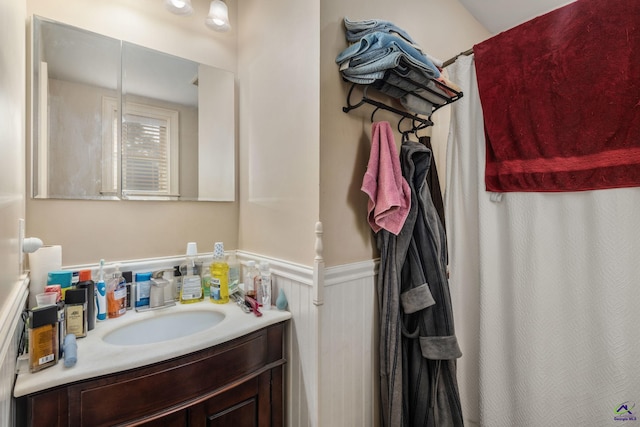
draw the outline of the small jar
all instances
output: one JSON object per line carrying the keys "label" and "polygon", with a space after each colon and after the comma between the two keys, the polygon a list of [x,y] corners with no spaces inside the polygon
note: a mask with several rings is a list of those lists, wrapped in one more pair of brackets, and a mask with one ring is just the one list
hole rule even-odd
{"label": "small jar", "polygon": [[88,329],[87,308],[87,290],[85,287],[80,289],[71,289],[66,292],[65,297],[65,320],[66,334],[73,334],[78,338],[86,337]]}
{"label": "small jar", "polygon": [[37,372],[58,363],[59,353],[58,310],[57,306],[53,305],[34,309],[29,313],[29,372]]}

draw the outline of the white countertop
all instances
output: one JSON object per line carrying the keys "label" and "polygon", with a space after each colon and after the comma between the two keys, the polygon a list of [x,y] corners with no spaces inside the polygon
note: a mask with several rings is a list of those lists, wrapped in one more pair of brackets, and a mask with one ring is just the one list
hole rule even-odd
{"label": "white countertop", "polygon": [[[35,373],[29,373],[27,358],[21,357],[18,364],[18,375],[14,389],[14,396],[19,397],[65,384],[148,365],[184,355],[226,342],[271,325],[290,319],[292,315],[287,311],[279,311],[274,307],[270,310],[263,310],[263,316],[257,317],[252,313],[245,313],[233,302],[226,304],[213,304],[206,300],[195,304],[176,304],[175,306],[146,312],[129,311],[121,317],[96,323],[95,328],[88,333],[86,337],[77,339],[77,363],[73,367],[65,368],[63,359],[55,365]],[[182,337],[157,343],[134,345],[115,345],[104,342],[102,338],[109,333],[123,326],[145,319],[170,313],[203,310],[219,311],[225,315],[224,319],[216,325],[208,329]]]}

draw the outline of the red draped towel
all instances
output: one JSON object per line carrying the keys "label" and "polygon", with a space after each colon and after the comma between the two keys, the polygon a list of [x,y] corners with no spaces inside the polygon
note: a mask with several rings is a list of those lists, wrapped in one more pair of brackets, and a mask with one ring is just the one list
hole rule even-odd
{"label": "red draped towel", "polygon": [[515,27],[474,46],[478,86],[484,116],[487,145],[485,178],[487,190],[496,192],[529,191],[549,192],[590,190],[640,185],[640,0],[580,0]]}

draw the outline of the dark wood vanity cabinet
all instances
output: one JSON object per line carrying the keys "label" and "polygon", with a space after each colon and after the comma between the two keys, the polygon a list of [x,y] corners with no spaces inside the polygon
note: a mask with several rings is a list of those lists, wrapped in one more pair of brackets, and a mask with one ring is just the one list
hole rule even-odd
{"label": "dark wood vanity cabinet", "polygon": [[108,426],[143,426],[254,427],[283,426],[284,408],[283,389],[284,359],[284,335],[286,322],[273,325],[220,345],[181,357],[152,365],[75,383],[18,398],[20,424],[28,426],[85,426],[89,427]]}

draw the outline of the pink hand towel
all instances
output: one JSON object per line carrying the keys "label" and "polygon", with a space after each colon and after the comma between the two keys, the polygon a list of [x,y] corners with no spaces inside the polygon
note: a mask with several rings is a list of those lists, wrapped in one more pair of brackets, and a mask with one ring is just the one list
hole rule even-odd
{"label": "pink hand towel", "polygon": [[380,229],[384,229],[396,235],[400,233],[409,212],[411,203],[410,187],[402,175],[398,152],[395,143],[393,132],[388,122],[384,121],[372,123],[372,139],[370,156],[366,172],[363,179],[361,190],[369,196],[368,207],[368,221],[373,231],[377,233]]}

